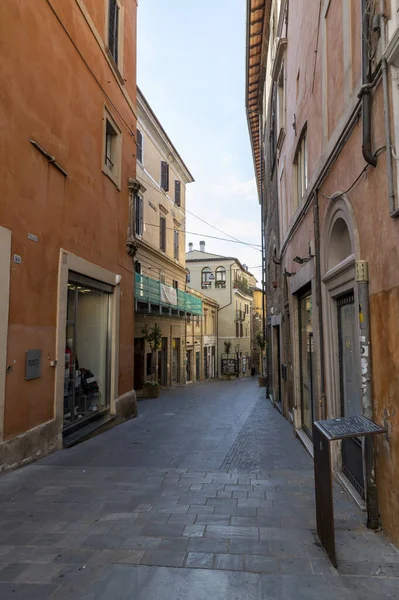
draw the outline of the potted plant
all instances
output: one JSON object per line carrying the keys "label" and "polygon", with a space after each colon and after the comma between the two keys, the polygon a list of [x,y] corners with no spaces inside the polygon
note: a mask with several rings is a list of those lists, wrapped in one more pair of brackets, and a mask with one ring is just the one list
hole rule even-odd
{"label": "potted plant", "polygon": [[[267,343],[262,332],[258,331],[256,335],[256,342],[259,347],[260,351],[260,358],[262,362],[262,366],[263,364],[262,357]],[[259,372],[263,373],[258,377],[258,383],[259,387],[266,387],[267,382],[266,377],[263,372],[263,368],[261,366],[261,371]]]}
{"label": "potted plant", "polygon": [[151,380],[144,383],[144,396],[147,398],[159,398],[160,388],[158,381],[158,369],[157,352],[161,346],[162,342],[162,334],[161,330],[157,324],[153,326],[146,325],[142,331],[144,339],[148,344],[151,351]]}

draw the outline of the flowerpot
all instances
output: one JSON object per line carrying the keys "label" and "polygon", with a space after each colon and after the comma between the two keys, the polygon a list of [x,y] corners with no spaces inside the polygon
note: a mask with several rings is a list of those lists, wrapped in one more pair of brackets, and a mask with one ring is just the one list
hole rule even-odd
{"label": "flowerpot", "polygon": [[267,383],[267,378],[262,376],[259,376],[258,379],[258,386],[261,387],[266,387]]}
{"label": "flowerpot", "polygon": [[158,398],[160,394],[160,388],[159,384],[155,384],[157,385],[144,385],[143,390],[143,397],[149,399]]}

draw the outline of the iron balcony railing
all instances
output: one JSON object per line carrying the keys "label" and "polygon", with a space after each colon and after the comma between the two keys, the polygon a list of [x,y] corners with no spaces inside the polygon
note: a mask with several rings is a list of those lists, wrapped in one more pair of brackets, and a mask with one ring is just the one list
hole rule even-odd
{"label": "iron balcony railing", "polygon": [[[140,303],[167,308],[181,312],[197,315],[202,315],[202,303],[201,299],[194,296],[181,290],[176,290],[176,303],[173,303],[173,293],[167,294],[170,301],[167,301],[165,295],[161,295],[161,282],[137,273],[135,275],[135,300]],[[170,286],[164,286],[167,288]]]}
{"label": "iron balcony railing", "polygon": [[246,280],[244,279],[236,279],[234,283],[234,288],[238,289],[245,294],[251,296],[253,296],[253,291],[249,286]]}
{"label": "iron balcony railing", "polygon": [[245,312],[242,310],[237,309],[236,312],[236,320],[237,322],[241,322],[245,320]]}

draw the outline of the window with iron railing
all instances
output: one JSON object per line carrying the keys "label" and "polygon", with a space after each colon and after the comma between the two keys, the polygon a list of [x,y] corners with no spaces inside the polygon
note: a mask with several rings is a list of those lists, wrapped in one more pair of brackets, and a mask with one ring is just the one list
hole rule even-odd
{"label": "window with iron railing", "polygon": [[108,17],[108,48],[117,66],[118,65],[119,43],[119,8],[117,0],[109,0]]}
{"label": "window with iron railing", "polygon": [[211,288],[212,277],[212,273],[210,267],[206,267],[202,269],[201,278],[201,286],[204,290],[205,289]]}
{"label": "window with iron railing", "polygon": [[112,172],[115,168],[117,158],[116,145],[118,134],[114,128],[109,120],[107,118],[106,123],[106,132],[105,155],[105,166]]}
{"label": "window with iron railing", "polygon": [[223,267],[217,267],[216,271],[215,272],[215,288],[226,288],[226,269]]}

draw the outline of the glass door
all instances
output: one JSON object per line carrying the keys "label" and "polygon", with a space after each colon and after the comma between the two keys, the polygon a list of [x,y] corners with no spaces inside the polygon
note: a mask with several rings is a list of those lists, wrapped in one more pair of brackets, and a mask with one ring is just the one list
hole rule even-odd
{"label": "glass door", "polygon": [[[341,416],[352,416],[362,414],[361,395],[361,380],[360,371],[359,336],[353,292],[337,299],[340,360],[341,408]],[[342,440],[342,468],[343,472],[361,496],[365,498],[362,450],[362,440],[358,438]]]}

